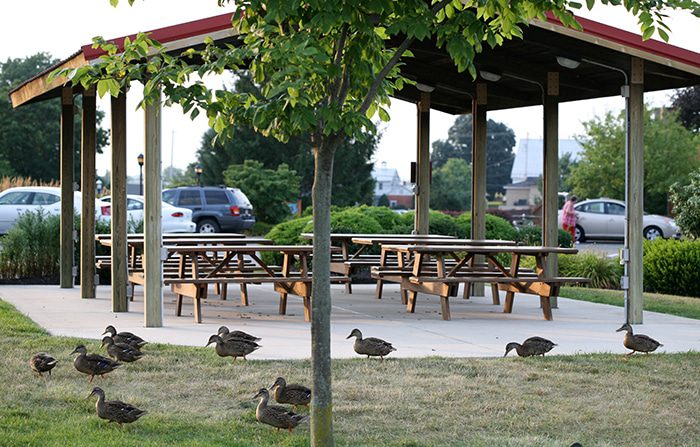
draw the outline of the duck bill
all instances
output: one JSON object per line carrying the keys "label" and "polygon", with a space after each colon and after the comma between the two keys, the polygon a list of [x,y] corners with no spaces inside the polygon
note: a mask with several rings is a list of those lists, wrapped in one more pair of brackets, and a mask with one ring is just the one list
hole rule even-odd
{"label": "duck bill", "polygon": [[349,335],[345,338],[348,339],[352,337],[354,335],[352,334]]}
{"label": "duck bill", "polygon": [[616,332],[626,331],[625,330],[627,329],[626,325],[623,325],[623,326],[616,330]]}

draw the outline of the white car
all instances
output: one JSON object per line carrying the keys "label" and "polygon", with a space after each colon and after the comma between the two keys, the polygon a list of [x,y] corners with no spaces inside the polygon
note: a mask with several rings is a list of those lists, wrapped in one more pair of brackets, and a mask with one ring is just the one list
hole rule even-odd
{"label": "white car", "polygon": [[[623,239],[625,230],[625,203],[619,200],[603,198],[585,200],[577,203],[574,207],[576,214],[576,241],[583,242],[587,239]],[[646,239],[651,240],[661,237],[666,238],[680,238],[680,231],[674,220],[665,216],[644,214],[643,219],[643,235]],[[562,213],[560,209],[558,216],[558,221],[560,229],[562,222]]]}
{"label": "white car", "polygon": [[[162,233],[193,233],[196,229],[196,225],[192,220],[192,211],[186,208],[174,207],[166,202],[162,202]],[[139,195],[127,195],[127,219],[136,222],[143,221],[144,197]],[[105,196],[100,199],[105,202],[111,203],[111,196]]]}
{"label": "white car", "polygon": [[[6,234],[24,212],[31,212],[41,209],[50,215],[59,215],[61,206],[60,201],[61,195],[59,187],[14,187],[6,190],[0,193],[0,234]],[[109,205],[96,198],[96,219],[105,219],[104,213]],[[74,207],[77,213],[80,212],[82,204],[82,197],[80,192],[74,192]]]}

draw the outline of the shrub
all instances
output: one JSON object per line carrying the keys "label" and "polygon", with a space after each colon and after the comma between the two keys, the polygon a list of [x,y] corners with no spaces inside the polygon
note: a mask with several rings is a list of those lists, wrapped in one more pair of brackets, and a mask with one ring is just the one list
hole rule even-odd
{"label": "shrub", "polygon": [[49,215],[40,209],[34,212],[27,212],[21,215],[15,224],[8,232],[2,240],[2,250],[0,254],[0,277],[6,279],[25,278],[54,277],[58,275],[60,250],[59,238],[60,230],[60,218],[56,215]]}
{"label": "shrub", "polygon": [[609,258],[603,253],[599,253],[591,251],[587,251],[572,255],[558,255],[559,275],[567,277],[585,277],[591,279],[590,287],[604,289],[615,289],[619,288],[620,278],[623,272],[623,268],[620,264],[617,258]]}
{"label": "shrub", "polygon": [[[542,228],[534,225],[526,225],[521,227],[517,230],[516,241],[525,245],[536,246],[542,245]],[[570,234],[561,229],[558,229],[558,246],[563,247],[573,247],[573,240]]]}
{"label": "shrub", "polygon": [[[513,241],[516,240],[517,234],[516,228],[506,220],[498,216],[492,215],[487,213],[485,216],[486,239],[500,239]],[[471,238],[471,213],[467,212],[462,214],[456,218],[456,220],[458,227],[458,237],[465,238]]]}
{"label": "shrub", "polygon": [[700,245],[700,241],[689,241],[667,240],[659,238],[653,241],[645,241],[643,262],[644,268],[644,283],[645,291],[685,296],[700,297]]}
{"label": "shrub", "polygon": [[671,200],[674,206],[674,211],[676,214],[676,221],[683,234],[694,239],[700,237],[700,171],[694,171],[689,176],[689,183],[685,185],[677,182],[671,186]]}
{"label": "shrub", "polygon": [[304,239],[300,238],[300,235],[304,230],[307,224],[312,220],[311,215],[299,218],[290,220],[276,225],[267,233],[265,237],[274,241],[275,244],[280,245],[300,245],[306,243]]}
{"label": "shrub", "polygon": [[[376,219],[361,212],[359,208],[349,208],[341,211],[331,212],[331,232],[336,233],[382,233],[382,227]],[[313,222],[309,221],[303,231],[309,232],[313,232]]]}
{"label": "shrub", "polygon": [[380,224],[383,233],[393,233],[394,228],[401,222],[399,214],[391,210],[390,208],[381,206],[373,206],[361,205],[358,210],[365,215],[373,218]]}

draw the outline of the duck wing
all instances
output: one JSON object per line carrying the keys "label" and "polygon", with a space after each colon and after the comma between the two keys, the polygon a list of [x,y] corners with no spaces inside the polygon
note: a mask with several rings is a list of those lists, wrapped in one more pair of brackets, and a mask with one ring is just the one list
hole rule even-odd
{"label": "duck wing", "polygon": [[378,350],[384,350],[388,352],[394,351],[396,350],[391,343],[381,339],[373,337],[370,337],[362,340],[366,342],[371,346]]}
{"label": "duck wing", "polygon": [[45,353],[36,353],[30,360],[30,368],[35,371],[40,373],[43,372],[48,372],[56,366],[57,362],[53,357]]}
{"label": "duck wing", "polygon": [[105,401],[105,413],[114,418],[115,421],[120,422],[132,422],[143,416],[146,412],[130,404],[117,400],[113,401]]}
{"label": "duck wing", "polygon": [[632,337],[634,345],[634,349],[643,352],[651,352],[655,350],[659,347],[663,345],[654,339],[646,335],[642,334],[636,334]]}
{"label": "duck wing", "polygon": [[120,363],[108,358],[102,356],[97,354],[87,354],[84,361],[89,369],[97,374],[109,372],[122,365]]}
{"label": "duck wing", "polygon": [[242,331],[234,330],[222,337],[224,340],[231,339],[239,339],[252,342],[256,342],[261,340],[261,338],[252,335]]}

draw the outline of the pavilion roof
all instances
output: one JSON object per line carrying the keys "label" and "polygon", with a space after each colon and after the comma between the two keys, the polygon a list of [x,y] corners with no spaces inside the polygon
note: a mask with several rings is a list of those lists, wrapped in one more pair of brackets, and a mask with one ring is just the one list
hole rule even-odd
{"label": "pavilion roof", "polygon": [[[644,60],[644,91],[653,91],[700,85],[700,54],[655,40],[643,41],[639,35],[583,18],[577,18],[584,30],[579,31],[566,27],[550,15],[546,21],[534,20],[524,31],[524,38],[505,41],[502,46],[492,49],[487,46],[476,56],[475,63],[478,69],[500,75],[500,81],[488,83],[489,111],[542,104],[542,86],[546,84],[547,72],[559,71],[560,85],[559,99],[563,102],[619,95],[624,80],[621,73],[611,67],[630,73],[630,55]],[[446,52],[438,48],[433,41],[414,42],[410,49],[415,57],[405,59],[404,73],[411,79],[436,87],[431,96],[431,107],[452,114],[470,113],[471,99],[475,93],[475,83],[468,73],[459,73]],[[160,42],[171,52],[176,53],[187,48],[201,46],[207,36],[220,43],[234,42],[236,37],[230,21],[231,13],[226,14],[152,30],[151,37]],[[48,83],[48,74],[58,67],[73,68],[88,64],[99,57],[101,52],[86,44],[76,53],[55,66],[28,79],[9,93],[14,107],[59,96],[63,80],[57,79]],[[420,95],[416,87],[408,85],[394,96],[414,103]],[[585,61],[576,69],[567,69],[557,65],[556,56]],[[119,45],[130,35],[111,40]]]}

